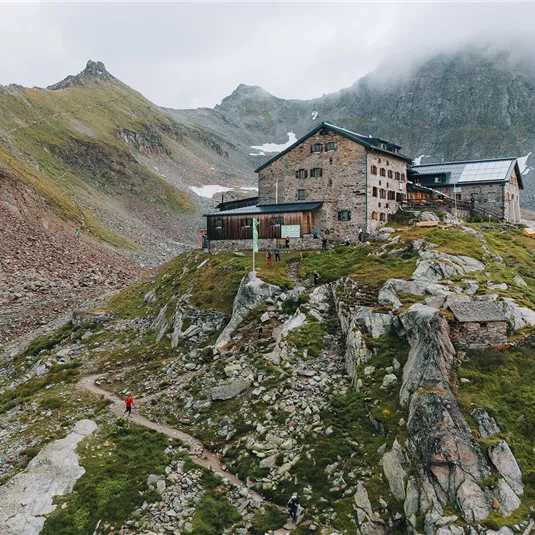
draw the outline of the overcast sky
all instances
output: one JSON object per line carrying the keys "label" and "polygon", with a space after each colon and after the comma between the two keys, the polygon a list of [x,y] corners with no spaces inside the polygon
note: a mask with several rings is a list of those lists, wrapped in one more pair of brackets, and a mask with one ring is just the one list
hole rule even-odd
{"label": "overcast sky", "polygon": [[535,4],[491,3],[239,3],[122,3],[18,3],[0,4],[0,84],[16,83],[27,86],[47,86],[83,69],[88,59],[103,61],[109,71],[159,105],[178,108],[213,106],[242,83],[261,86],[273,94],[285,98],[313,98],[348,86],[383,62],[405,69],[422,55],[460,46],[469,41],[483,43],[488,41],[509,47],[532,39]]}

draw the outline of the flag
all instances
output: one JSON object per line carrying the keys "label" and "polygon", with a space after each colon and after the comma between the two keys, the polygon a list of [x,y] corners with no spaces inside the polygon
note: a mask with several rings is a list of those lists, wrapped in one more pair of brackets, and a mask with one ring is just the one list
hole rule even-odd
{"label": "flag", "polygon": [[258,231],[257,227],[259,226],[259,221],[257,221],[254,217],[252,221],[253,225],[253,252],[256,253],[258,252]]}

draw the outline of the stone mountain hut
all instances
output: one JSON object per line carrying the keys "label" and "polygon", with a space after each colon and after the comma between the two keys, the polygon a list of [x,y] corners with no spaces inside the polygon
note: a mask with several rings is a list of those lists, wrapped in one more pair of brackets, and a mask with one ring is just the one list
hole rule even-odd
{"label": "stone mountain hut", "polygon": [[481,348],[507,344],[507,319],[499,307],[495,303],[487,301],[473,301],[469,302],[452,303],[449,307],[454,316],[454,320],[451,325],[451,337],[452,341],[460,346],[476,348]]}

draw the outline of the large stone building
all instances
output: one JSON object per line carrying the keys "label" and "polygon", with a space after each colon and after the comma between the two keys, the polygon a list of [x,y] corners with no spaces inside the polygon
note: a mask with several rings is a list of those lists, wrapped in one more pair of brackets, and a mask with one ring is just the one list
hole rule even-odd
{"label": "large stone building", "polygon": [[259,234],[261,239],[271,241],[291,236],[295,243],[314,244],[307,238],[327,235],[334,241],[357,241],[359,229],[371,231],[384,224],[395,214],[406,195],[407,168],[412,159],[401,154],[399,146],[382,139],[363,136],[328,123],[321,123],[295,143],[269,160],[257,169],[258,177],[258,204],[208,214],[207,234],[209,241],[218,247],[246,245],[242,241],[252,238],[251,219],[255,217],[260,220]]}
{"label": "large stone building", "polygon": [[466,161],[411,166],[409,173],[409,196],[417,198],[426,196],[425,189],[429,188],[450,198],[472,206],[511,223],[517,223],[521,222],[520,201],[520,191],[523,187],[522,178],[516,158],[505,158],[501,159]]}

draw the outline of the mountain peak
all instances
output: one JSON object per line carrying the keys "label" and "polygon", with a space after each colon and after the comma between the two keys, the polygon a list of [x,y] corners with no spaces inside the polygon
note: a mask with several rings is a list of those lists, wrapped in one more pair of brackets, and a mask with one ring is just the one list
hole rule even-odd
{"label": "mountain peak", "polygon": [[99,61],[88,60],[85,69],[76,75],[69,75],[63,80],[55,84],[48,87],[49,90],[60,90],[75,86],[85,85],[89,83],[93,83],[96,81],[114,81],[115,77],[108,72],[103,62]]}

